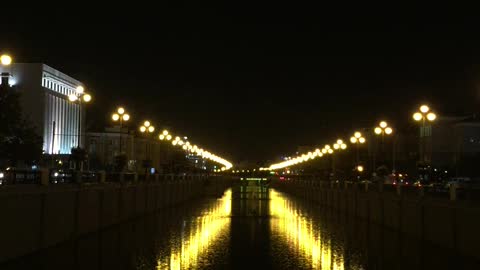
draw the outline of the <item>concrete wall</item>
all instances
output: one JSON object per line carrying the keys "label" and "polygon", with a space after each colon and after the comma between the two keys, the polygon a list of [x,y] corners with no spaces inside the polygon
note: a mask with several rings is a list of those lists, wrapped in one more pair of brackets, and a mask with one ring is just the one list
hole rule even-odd
{"label": "concrete wall", "polygon": [[333,184],[318,181],[293,179],[288,181],[272,181],[272,187],[280,190],[320,204],[351,216],[372,222],[395,231],[399,231],[416,238],[423,239],[431,243],[474,258],[480,258],[477,245],[480,241],[480,206],[479,202],[449,200],[449,198],[436,198],[427,196],[419,190],[402,191],[401,187],[393,188],[389,190],[375,186],[369,186],[352,184]]}
{"label": "concrete wall", "polygon": [[227,179],[218,177],[202,178],[198,177],[182,178],[169,177],[158,181],[143,182],[88,184],[70,185],[30,186],[6,186],[0,188],[0,262],[19,257],[38,250],[56,245],[65,241],[146,215],[155,211],[161,210],[193,198],[203,196],[220,195],[232,183]]}

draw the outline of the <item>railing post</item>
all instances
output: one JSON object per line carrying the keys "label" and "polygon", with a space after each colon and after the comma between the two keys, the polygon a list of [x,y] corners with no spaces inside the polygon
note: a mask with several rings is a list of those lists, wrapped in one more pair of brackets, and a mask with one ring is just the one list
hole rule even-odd
{"label": "railing post", "polygon": [[419,192],[418,193],[419,197],[424,197],[424,187],[423,186],[419,186]]}
{"label": "railing post", "polygon": [[155,174],[155,178],[154,178],[157,183],[159,180],[159,174]]}
{"label": "railing post", "polygon": [[378,186],[379,192],[383,192],[384,186],[384,182],[383,181],[379,181]]}
{"label": "railing post", "polygon": [[135,172],[133,176],[133,182],[136,183],[138,182],[138,173]]}
{"label": "railing post", "polygon": [[452,201],[456,201],[457,197],[457,188],[456,184],[452,183],[454,184],[451,184],[449,188],[450,194],[450,200]]}
{"label": "railing post", "polygon": [[98,172],[99,176],[99,183],[105,183],[106,181],[106,172],[104,171],[100,171]]}
{"label": "railing post", "polygon": [[82,172],[80,171],[75,171],[74,174],[74,182],[78,184],[81,184],[82,182]]}
{"label": "railing post", "polygon": [[397,184],[396,187],[396,192],[399,197],[401,194],[401,189],[402,189],[400,184]]}
{"label": "railing post", "polygon": [[124,172],[120,172],[118,176],[119,178],[119,182],[121,183],[125,182],[125,177]]}
{"label": "railing post", "polygon": [[42,169],[39,171],[40,177],[40,184],[43,186],[48,186],[49,184],[50,177],[49,172],[47,169]]}
{"label": "railing post", "polygon": [[369,186],[369,182],[366,181],[364,186],[365,190],[365,192],[368,192]]}

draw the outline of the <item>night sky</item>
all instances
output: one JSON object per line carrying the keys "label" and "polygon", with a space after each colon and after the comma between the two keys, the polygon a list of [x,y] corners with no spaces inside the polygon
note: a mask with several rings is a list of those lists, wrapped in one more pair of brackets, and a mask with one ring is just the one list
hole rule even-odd
{"label": "night sky", "polygon": [[132,116],[132,128],[136,128],[139,122],[147,118],[160,127],[169,127],[173,132],[188,135],[192,141],[235,162],[245,160],[262,161],[276,158],[279,154],[295,152],[297,146],[323,144],[341,135],[346,139],[355,128],[372,127],[379,119],[386,119],[396,126],[411,122],[411,113],[423,102],[429,103],[439,115],[461,115],[477,113],[480,101],[480,26],[473,16],[445,13],[433,9],[403,14],[393,13],[392,8],[382,12],[357,10],[353,12],[325,7],[208,6],[174,6],[164,3],[157,7],[135,6],[132,2],[127,6],[104,9],[90,7],[86,9],[52,7],[47,15],[32,8],[30,12],[20,8],[7,18],[3,17],[0,50],[10,52],[17,62],[43,62],[84,82],[96,100],[88,107],[90,127],[97,128],[107,122],[116,105],[124,105]]}

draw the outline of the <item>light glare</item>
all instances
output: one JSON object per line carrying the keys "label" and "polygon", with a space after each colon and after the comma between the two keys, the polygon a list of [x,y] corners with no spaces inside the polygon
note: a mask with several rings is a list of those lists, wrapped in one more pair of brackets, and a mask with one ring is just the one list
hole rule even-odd
{"label": "light glare", "polygon": [[427,113],[430,109],[427,105],[423,105],[420,107],[420,111],[423,113]]}
{"label": "light glare", "polygon": [[77,100],[79,98],[74,94],[70,94],[68,97],[71,102],[73,102]]}
{"label": "light glare", "polygon": [[423,117],[421,113],[417,112],[413,114],[413,119],[416,121],[420,121]]}
{"label": "light glare", "polygon": [[12,62],[12,58],[8,55],[5,54],[0,57],[0,61],[2,65],[7,66],[11,64]]}

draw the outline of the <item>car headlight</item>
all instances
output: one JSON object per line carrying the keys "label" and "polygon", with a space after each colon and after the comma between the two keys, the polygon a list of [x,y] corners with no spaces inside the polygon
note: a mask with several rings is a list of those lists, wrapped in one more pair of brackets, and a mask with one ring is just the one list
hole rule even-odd
{"label": "car headlight", "polygon": [[0,179],[3,179],[4,177],[4,173],[2,172],[0,172]]}

